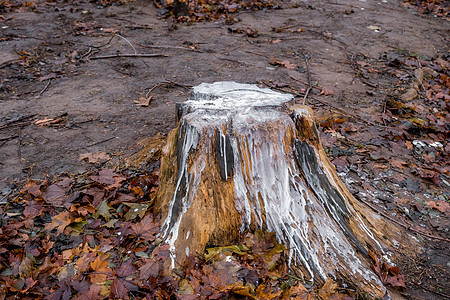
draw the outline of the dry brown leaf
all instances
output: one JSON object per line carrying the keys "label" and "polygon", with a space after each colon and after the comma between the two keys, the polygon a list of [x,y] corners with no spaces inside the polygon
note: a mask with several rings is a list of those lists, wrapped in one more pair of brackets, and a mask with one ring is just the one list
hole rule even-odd
{"label": "dry brown leaf", "polygon": [[445,202],[441,200],[437,200],[439,201],[426,201],[426,204],[428,208],[435,209],[443,213],[450,211],[450,207],[449,203]]}
{"label": "dry brown leaf", "polygon": [[45,230],[51,231],[56,228],[57,228],[56,236],[60,235],[64,230],[72,221],[70,218],[69,213],[68,211],[63,211],[63,212],[53,217],[53,219],[52,223],[49,223],[45,225]]}
{"label": "dry brown leaf", "polygon": [[80,161],[88,159],[86,160],[90,163],[96,163],[100,161],[104,161],[110,159],[110,156],[104,152],[99,152],[101,153],[88,153],[80,154],[79,159]]}
{"label": "dry brown leaf", "polygon": [[319,298],[323,300],[328,300],[332,294],[336,293],[336,290],[338,286],[336,282],[334,282],[331,278],[327,278],[325,284],[319,289],[318,294]]}
{"label": "dry brown leaf", "polygon": [[331,90],[326,88],[322,88],[321,93],[320,91],[319,95],[330,96],[334,96],[334,92]]}
{"label": "dry brown leaf", "polygon": [[140,106],[144,107],[148,107],[153,97],[152,95],[146,98],[147,97],[140,97],[139,100],[135,100],[134,103],[138,104]]}

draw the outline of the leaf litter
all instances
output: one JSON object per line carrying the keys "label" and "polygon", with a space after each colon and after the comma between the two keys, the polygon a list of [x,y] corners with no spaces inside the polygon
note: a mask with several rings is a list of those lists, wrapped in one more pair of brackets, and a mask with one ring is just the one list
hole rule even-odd
{"label": "leaf litter", "polygon": [[[291,273],[285,254],[286,248],[278,243],[274,234],[259,231],[254,234],[243,233],[240,244],[208,248],[203,255],[190,255],[182,266],[175,269],[176,276],[168,277],[164,271],[170,256],[169,245],[164,244],[160,238],[160,224],[158,216],[153,213],[151,204],[159,183],[159,170],[143,173],[127,170],[119,173],[112,169],[106,169],[69,177],[56,178],[51,182],[29,180],[17,195],[1,206],[3,225],[0,232],[0,261],[2,266],[0,272],[0,293],[4,299],[10,299],[19,294],[22,298],[45,299],[101,299],[112,298],[128,299],[132,298],[161,299],[237,299],[242,296],[251,299],[312,299],[317,295],[322,299],[327,299],[330,287],[326,283],[324,287],[316,291],[306,288],[303,281]],[[356,291],[348,289],[339,291],[356,298]],[[118,199],[128,199],[124,203]]]}

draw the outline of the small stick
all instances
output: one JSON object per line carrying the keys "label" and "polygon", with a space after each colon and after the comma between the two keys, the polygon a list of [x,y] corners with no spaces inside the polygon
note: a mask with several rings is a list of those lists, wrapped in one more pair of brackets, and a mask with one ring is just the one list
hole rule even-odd
{"label": "small stick", "polygon": [[37,96],[35,96],[36,99],[40,98],[41,95],[46,91],[49,86],[51,82],[51,79],[49,79],[47,85],[41,90]]}
{"label": "small stick", "polygon": [[410,230],[421,235],[426,237],[443,241],[448,242],[450,242],[450,239],[448,239],[441,237],[433,235],[428,234],[415,229],[408,225],[396,220],[373,206],[373,205],[364,200],[360,198],[359,199],[359,200],[371,208],[371,209],[380,214],[391,221],[403,227],[408,230]]}
{"label": "small stick", "polygon": [[311,89],[312,89],[311,76],[308,60],[309,59],[308,55],[305,55],[304,57],[307,70],[308,82],[309,86],[305,93],[303,100],[303,105],[305,105],[307,97]]}
{"label": "small stick", "polygon": [[[131,46],[134,51],[137,56],[138,54],[138,53],[134,46],[133,46],[131,42],[124,37],[118,34],[116,34],[116,35],[124,40]],[[143,58],[139,56],[139,57],[144,64],[148,67],[151,67],[142,59]]]}
{"label": "small stick", "polygon": [[149,90],[146,94],[145,98],[147,98],[148,99],[150,95],[149,94],[155,89],[159,87],[169,85],[173,85],[181,87],[187,89],[191,88],[193,86],[185,85],[171,81],[164,81],[156,84],[151,88]]}
{"label": "small stick", "polygon": [[[19,163],[21,167],[22,170],[22,148],[21,150],[22,136],[21,127],[19,127],[18,132],[18,153]],[[22,173],[21,171],[20,178],[22,177]]]}
{"label": "small stick", "polygon": [[25,116],[8,121],[4,123],[0,124],[0,129],[17,126],[28,125],[32,122],[31,121],[27,120],[32,118],[36,115],[27,115],[29,116]]}
{"label": "small stick", "polygon": [[140,44],[138,45],[144,48],[148,48],[153,49],[151,48],[166,49],[179,49],[184,50],[197,52],[201,53],[203,52],[197,49],[194,49],[186,47],[175,46],[159,45],[146,45]]}
{"label": "small stick", "polygon": [[95,145],[97,145],[111,140],[117,137],[109,137],[111,138],[107,138],[107,139],[96,142],[93,143],[85,146],[86,147],[91,147]]}
{"label": "small stick", "polygon": [[414,282],[412,283],[430,292],[434,293],[443,297],[447,299],[450,299],[450,296],[446,294],[435,291],[432,290],[420,284],[418,284]]}
{"label": "small stick", "polygon": [[8,137],[0,138],[0,141],[7,141],[20,137],[17,135]]}
{"label": "small stick", "polygon": [[115,58],[126,57],[131,58],[150,57],[168,57],[168,55],[164,54],[157,53],[153,54],[120,54],[108,55],[92,57],[91,56],[90,60],[106,59]]}

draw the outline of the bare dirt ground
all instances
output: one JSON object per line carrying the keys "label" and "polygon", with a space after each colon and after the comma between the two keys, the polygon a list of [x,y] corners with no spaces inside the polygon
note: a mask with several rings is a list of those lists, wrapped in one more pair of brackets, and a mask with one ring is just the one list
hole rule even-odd
{"label": "bare dirt ground", "polygon": [[[215,22],[195,23],[179,23],[170,18],[162,19],[153,3],[139,0],[127,4],[106,6],[81,1],[34,3],[16,8],[0,5],[0,183],[1,199],[5,199],[27,179],[48,179],[61,174],[83,173],[94,166],[87,161],[97,161],[96,167],[115,166],[140,149],[139,140],[161,133],[166,134],[175,127],[175,103],[185,101],[190,87],[204,82],[231,81],[259,84],[296,94],[301,102],[310,83],[312,87],[305,101],[315,109],[324,144],[348,187],[360,200],[370,204],[374,210],[411,230],[411,235],[424,242],[424,253],[414,258],[399,258],[409,289],[402,294],[411,299],[449,299],[449,207],[450,185],[448,162],[449,99],[448,94],[449,23],[445,18],[422,14],[396,0],[302,1],[281,2],[278,9],[240,11],[233,15],[237,22],[230,24],[220,19]],[[416,81],[418,93],[410,97],[405,95]],[[133,57],[106,57],[126,54]]]}

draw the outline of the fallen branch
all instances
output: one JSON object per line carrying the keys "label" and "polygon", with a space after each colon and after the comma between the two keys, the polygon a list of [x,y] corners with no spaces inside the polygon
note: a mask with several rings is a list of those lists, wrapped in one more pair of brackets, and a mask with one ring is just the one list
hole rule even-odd
{"label": "fallen branch", "polygon": [[391,217],[383,212],[382,211],[366,201],[358,197],[358,200],[370,207],[372,210],[386,218],[400,226],[406,229],[414,232],[426,237],[447,242],[450,242],[450,239],[445,238],[425,233],[420,231],[413,228],[409,225],[401,222]]}
{"label": "fallen branch", "polygon": [[89,59],[92,60],[106,59],[115,58],[126,57],[131,58],[150,57],[168,57],[168,55],[164,54],[157,53],[153,54],[120,54],[108,55],[92,57]]}
{"label": "fallen branch", "polygon": [[[322,100],[312,97],[309,98],[312,99],[322,104],[330,107],[338,111],[342,114],[351,118],[359,120],[365,124],[373,126],[377,126],[388,127],[390,126],[385,126],[381,124],[377,124],[373,122],[364,119],[354,114],[348,112],[343,109]],[[294,95],[296,97],[304,97],[306,93],[298,93],[300,92],[293,93],[289,91],[287,91],[281,88],[273,86],[264,81],[260,82],[273,89],[281,91],[285,93],[290,93]]]}
{"label": "fallen branch", "polygon": [[307,97],[311,89],[312,89],[311,76],[308,60],[309,59],[308,55],[305,55],[304,57],[307,71],[308,81],[308,88],[305,93],[303,100],[303,105],[305,105]]}

